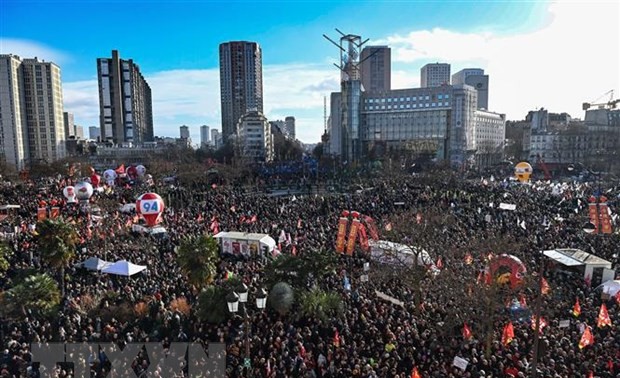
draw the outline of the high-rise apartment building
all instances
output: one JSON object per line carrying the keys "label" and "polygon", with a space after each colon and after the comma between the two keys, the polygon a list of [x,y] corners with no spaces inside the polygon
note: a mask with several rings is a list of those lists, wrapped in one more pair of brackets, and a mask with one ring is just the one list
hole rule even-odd
{"label": "high-rise apartment building", "polygon": [[237,126],[242,116],[251,111],[263,112],[262,58],[261,48],[256,42],[234,41],[220,44],[219,48],[220,70],[221,107],[222,119],[222,138],[225,143],[233,135],[237,134]]}
{"label": "high-rise apartment building", "polygon": [[212,129],[211,132],[211,143],[216,150],[220,148],[222,144],[222,139],[220,131],[216,129]]}
{"label": "high-rise apartment building", "polygon": [[28,145],[27,140],[28,136],[25,112],[25,104],[23,86],[23,77],[21,69],[21,60],[18,56],[12,55],[0,55],[0,161],[10,167],[21,170],[26,167],[28,160]]}
{"label": "high-rise apartment building", "polygon": [[84,130],[83,126],[77,125],[75,125],[75,138],[78,139],[84,139]]}
{"label": "high-rise apartment building", "polygon": [[153,141],[153,122],[151,89],[141,73],[138,65],[134,63],[132,59],[126,60],[120,58],[117,50],[113,50],[111,58],[97,58],[97,64],[99,91],[101,139],[117,144],[128,143],[134,143],[139,144]]}
{"label": "high-rise apartment building", "polygon": [[209,145],[209,126],[203,124],[200,128],[200,148],[204,148]]}
{"label": "high-rise apartment building", "polygon": [[296,134],[295,117],[291,116],[287,116],[285,119],[285,136],[291,140],[295,140],[296,136]]}
{"label": "high-rise apartment building", "polygon": [[32,59],[22,59],[16,55],[0,55],[0,155],[6,164],[17,169],[23,169],[30,163],[47,163],[64,158],[66,154],[62,89],[60,74],[60,68],[54,63],[41,61],[36,58]]}
{"label": "high-rise apartment building", "polygon": [[421,81],[420,88],[434,87],[438,87],[444,85],[450,85],[450,64],[444,63],[435,63],[431,64],[427,64],[421,68]]}
{"label": "high-rise apartment building", "polygon": [[75,137],[76,134],[74,121],[74,117],[73,113],[65,112],[63,113],[64,127],[65,135],[68,140],[71,136]]}
{"label": "high-rise apartment building", "polygon": [[488,109],[489,78],[489,76],[484,74],[484,70],[477,68],[471,68],[467,69],[464,69],[452,75],[452,85],[460,85],[464,84],[469,85],[475,88],[478,94],[477,99],[478,97],[477,109]]}
{"label": "high-rise apartment building", "polygon": [[237,137],[235,149],[237,155],[244,158],[248,158],[257,161],[261,161],[268,162],[273,160],[274,150],[274,143],[270,125],[266,117],[260,112],[253,111],[247,113],[241,117],[237,127]]}
{"label": "high-rise apartment building", "polygon": [[91,139],[97,141],[99,140],[100,136],[100,128],[95,126],[90,126],[89,129],[89,139]]}
{"label": "high-rise apartment building", "polygon": [[391,90],[391,49],[387,46],[366,46],[361,53],[361,80],[364,91],[373,92],[385,92]]}
{"label": "high-rise apartment building", "polygon": [[181,126],[180,127],[180,138],[183,139],[189,139],[190,136],[189,127],[185,125]]}

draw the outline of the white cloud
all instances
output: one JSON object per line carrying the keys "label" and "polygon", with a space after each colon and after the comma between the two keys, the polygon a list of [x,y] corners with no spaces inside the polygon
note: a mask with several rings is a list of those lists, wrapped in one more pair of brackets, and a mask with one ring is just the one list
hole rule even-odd
{"label": "white cloud", "polygon": [[[568,111],[573,117],[583,117],[581,103],[595,99],[612,88],[620,96],[620,28],[620,3],[562,2],[550,4],[551,21],[541,29],[532,32],[510,35],[460,33],[442,29],[435,29],[428,31],[414,31],[405,36],[395,35],[389,36],[382,41],[392,46],[394,67],[409,66],[419,77],[419,68],[426,63],[438,61],[452,63],[452,73],[466,67],[477,66],[485,69],[490,76],[490,90],[489,101],[491,110],[507,113],[509,119],[521,119],[528,111],[542,106],[556,112]],[[393,78],[393,86],[402,87],[402,79],[397,76]]]}
{"label": "white cloud", "polygon": [[11,54],[20,56],[22,58],[32,58],[37,57],[46,61],[54,62],[59,65],[67,62],[70,58],[67,54],[40,43],[34,41],[10,38],[0,38],[0,54]]}

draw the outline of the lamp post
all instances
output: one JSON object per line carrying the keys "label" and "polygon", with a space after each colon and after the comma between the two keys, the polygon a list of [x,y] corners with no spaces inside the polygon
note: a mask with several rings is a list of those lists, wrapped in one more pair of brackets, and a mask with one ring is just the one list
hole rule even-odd
{"label": "lamp post", "polygon": [[[226,299],[229,311],[233,314],[236,314],[239,310],[239,304],[240,302],[243,309],[245,332],[245,344],[244,367],[248,369],[251,377],[252,373],[251,368],[250,343],[250,327],[249,316],[246,305],[249,291],[247,285],[241,283],[237,289],[229,294]],[[262,288],[256,293],[256,306],[260,311],[266,308],[267,292]]]}

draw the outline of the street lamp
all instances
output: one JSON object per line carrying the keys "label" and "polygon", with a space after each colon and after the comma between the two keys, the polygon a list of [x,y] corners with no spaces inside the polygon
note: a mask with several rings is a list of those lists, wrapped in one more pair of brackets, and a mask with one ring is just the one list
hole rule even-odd
{"label": "street lamp", "polygon": [[[250,340],[249,336],[250,332],[250,321],[246,303],[247,303],[249,291],[247,285],[242,283],[237,287],[236,291],[231,292],[226,298],[229,311],[233,314],[236,314],[239,310],[239,303],[241,303],[243,308],[245,332],[245,348],[244,367],[250,369],[248,373],[252,376],[250,352]],[[263,310],[266,306],[267,297],[267,293],[263,287],[256,293],[256,306],[259,310]]]}
{"label": "street lamp", "polygon": [[267,293],[265,289],[261,288],[257,294],[256,301],[256,305],[258,309],[262,310],[266,308],[267,297]]}

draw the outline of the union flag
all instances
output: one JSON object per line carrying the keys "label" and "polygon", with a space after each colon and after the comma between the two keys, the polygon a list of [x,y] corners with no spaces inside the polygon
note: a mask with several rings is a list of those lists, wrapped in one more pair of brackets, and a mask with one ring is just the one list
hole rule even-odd
{"label": "union flag", "polygon": [[600,309],[597,321],[597,325],[599,328],[603,328],[605,326],[611,326],[611,320],[608,313],[607,309],[606,304],[603,303],[600,308]]}

